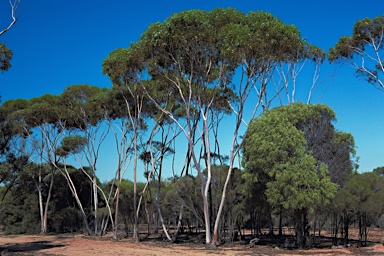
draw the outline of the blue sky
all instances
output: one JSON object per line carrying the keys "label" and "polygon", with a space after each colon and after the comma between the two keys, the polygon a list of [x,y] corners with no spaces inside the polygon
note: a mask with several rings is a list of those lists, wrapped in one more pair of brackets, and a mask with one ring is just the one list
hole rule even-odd
{"label": "blue sky", "polygon": [[[151,23],[164,20],[173,13],[193,9],[211,10],[218,7],[232,7],[244,12],[261,10],[270,12],[289,24],[295,24],[308,41],[326,51],[337,42],[340,36],[351,34],[353,25],[357,20],[367,17],[372,18],[384,13],[384,0],[348,1],[337,0],[331,1],[278,0],[272,1],[235,1],[197,0],[193,1],[179,0],[143,1],[117,0],[84,0],[80,1],[70,0],[61,1],[55,0],[21,0],[19,10],[24,12],[14,27],[0,38],[14,53],[11,70],[0,75],[0,93],[3,101],[20,98],[28,99],[46,94],[60,94],[66,86],[76,84],[87,84],[107,87],[111,85],[109,79],[101,73],[101,63],[110,52],[117,48],[129,46],[130,42],[135,42]],[[384,124],[384,93],[377,90],[365,82],[356,78],[349,66],[331,65],[325,64],[321,71],[326,75],[336,71],[337,75],[323,97],[314,103],[325,103],[334,109],[338,118],[336,128],[342,131],[350,132],[355,138],[360,167],[359,171],[370,171],[377,166],[384,166],[384,158],[382,128]],[[0,0],[0,28],[6,27],[10,20],[10,9],[8,0]],[[99,173],[101,180],[111,179],[113,175],[106,173]]]}

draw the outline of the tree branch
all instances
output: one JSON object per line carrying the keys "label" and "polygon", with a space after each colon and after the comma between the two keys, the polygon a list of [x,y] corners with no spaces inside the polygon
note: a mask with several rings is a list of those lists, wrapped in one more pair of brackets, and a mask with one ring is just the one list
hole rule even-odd
{"label": "tree branch", "polygon": [[20,2],[20,0],[14,0],[13,2],[10,0],[9,1],[10,5],[12,9],[12,15],[11,13],[12,18],[12,22],[6,28],[1,31],[0,32],[0,36],[6,32],[16,23],[18,19],[21,15],[21,12],[20,15],[16,15],[16,11]]}

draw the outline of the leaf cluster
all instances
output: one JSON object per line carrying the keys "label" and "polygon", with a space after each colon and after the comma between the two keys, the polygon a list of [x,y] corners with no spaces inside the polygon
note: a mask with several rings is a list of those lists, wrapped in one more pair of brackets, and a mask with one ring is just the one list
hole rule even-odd
{"label": "leaf cluster", "polygon": [[13,54],[13,52],[2,43],[0,43],[0,70],[4,72],[5,71],[6,71],[11,67],[11,63],[10,62],[12,58]]}
{"label": "leaf cluster", "polygon": [[383,42],[384,25],[384,15],[376,17],[372,19],[366,18],[357,21],[354,26],[352,36],[342,36],[333,48],[332,46],[329,50],[328,57],[331,62],[333,62],[343,58],[348,59],[352,59],[354,55],[359,54],[366,50],[367,45],[376,45],[378,46],[377,50],[382,50],[384,46],[382,42]]}

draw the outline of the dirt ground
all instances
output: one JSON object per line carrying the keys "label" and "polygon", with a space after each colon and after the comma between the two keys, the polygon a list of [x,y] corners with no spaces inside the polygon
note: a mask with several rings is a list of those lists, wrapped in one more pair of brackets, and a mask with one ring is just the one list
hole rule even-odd
{"label": "dirt ground", "polygon": [[338,248],[334,249],[330,248],[302,250],[291,250],[278,248],[277,246],[265,245],[257,245],[251,248],[247,245],[237,243],[221,246],[214,250],[207,250],[203,244],[174,244],[166,242],[152,241],[145,241],[140,243],[136,243],[131,239],[122,239],[118,241],[114,241],[109,237],[95,239],[82,235],[62,235],[54,236],[48,235],[44,236],[34,235],[28,235],[6,236],[0,233],[0,255],[76,255],[80,256],[91,255],[136,255],[140,256],[165,255],[181,255],[185,256],[214,255],[330,255],[334,256],[339,255],[384,255],[384,247],[382,243],[382,237],[379,239],[381,243],[373,243],[372,246],[361,248],[354,246],[347,248]]}

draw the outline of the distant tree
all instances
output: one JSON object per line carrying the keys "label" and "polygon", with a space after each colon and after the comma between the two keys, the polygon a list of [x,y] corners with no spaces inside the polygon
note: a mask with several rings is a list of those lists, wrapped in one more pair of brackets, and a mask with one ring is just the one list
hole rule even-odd
{"label": "distant tree", "polygon": [[376,173],[378,176],[383,177],[384,175],[384,167],[379,167],[375,168],[372,172]]}
{"label": "distant tree", "polygon": [[341,37],[334,47],[330,48],[328,54],[329,60],[332,62],[340,61],[350,64],[355,70],[358,77],[361,77],[381,91],[384,91],[384,82],[383,78],[384,70],[383,54],[384,22],[384,15],[380,15],[372,19],[366,18],[359,20],[354,24],[352,36],[345,36]]}
{"label": "distant tree", "polygon": [[[63,132],[57,122],[57,117],[61,111],[57,101],[57,96],[47,94],[38,98],[34,98],[28,101],[28,108],[19,111],[19,115],[23,118],[26,126],[25,131],[28,132],[28,138],[31,150],[31,159],[38,165],[31,173],[36,179],[36,188],[38,193],[41,224],[41,233],[45,234],[47,230],[48,211],[53,188],[56,169],[53,163],[58,163],[58,158],[55,154],[54,149],[56,149],[60,140],[63,136]],[[43,192],[46,186],[48,187],[47,193]]]}
{"label": "distant tree", "polygon": [[[134,186],[133,182],[125,179],[121,179],[119,183],[120,188],[119,197],[119,205],[118,209],[119,213],[119,217],[115,225],[120,228],[122,225],[127,236],[131,234],[133,229],[135,220],[134,213],[134,202],[133,204],[134,198]],[[145,184],[139,182],[136,184],[138,191],[142,191]],[[112,180],[108,184],[108,186],[117,186],[117,181]]]}
{"label": "distant tree", "polygon": [[[199,185],[200,179],[189,175],[187,175],[180,178],[173,180],[169,185],[171,188],[167,193],[164,199],[163,205],[170,211],[174,213],[174,216],[179,216],[180,212],[183,211],[183,220],[190,228],[190,232],[192,232],[191,226],[195,228],[196,233],[198,233],[202,230],[201,226],[203,225],[204,221],[203,202],[199,199],[201,198],[200,183]],[[181,204],[184,207],[180,207]]]}
{"label": "distant tree", "polygon": [[336,196],[334,202],[337,207],[338,213],[340,217],[342,225],[343,243],[348,245],[349,241],[349,229],[351,225],[357,222],[359,229],[359,241],[361,246],[366,246],[367,238],[368,234],[367,229],[370,225],[375,224],[376,220],[383,214],[384,210],[381,202],[384,200],[383,183],[384,182],[383,177],[380,177],[377,172],[368,172],[360,174],[358,173],[353,174]]}
{"label": "distant tree", "polygon": [[[384,200],[384,178],[379,176],[376,172],[366,172],[361,174],[361,183],[365,185],[359,185],[360,188],[366,186],[365,193],[358,194],[359,196],[358,215],[359,239],[361,246],[367,246],[368,234],[368,228],[373,225],[377,225],[377,220],[384,212],[384,208],[382,204]],[[355,187],[354,189],[359,189]]]}

